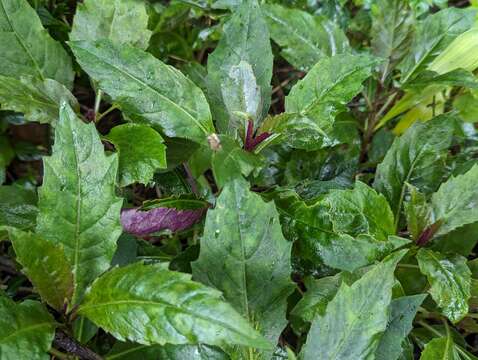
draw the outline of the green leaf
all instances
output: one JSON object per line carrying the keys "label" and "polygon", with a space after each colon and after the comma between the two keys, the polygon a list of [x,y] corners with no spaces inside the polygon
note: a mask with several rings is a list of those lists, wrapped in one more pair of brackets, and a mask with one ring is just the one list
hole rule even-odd
{"label": "green leaf", "polygon": [[4,76],[18,77],[28,75],[44,80],[48,78],[53,79],[71,89],[73,84],[74,75],[70,58],[60,43],[52,39],[44,28],[35,10],[29,5],[27,0],[0,0],[0,60],[2,64],[0,74]]}
{"label": "green leaf", "polygon": [[441,224],[435,236],[446,234],[455,229],[464,225],[478,221],[478,204],[475,202],[478,195],[478,188],[476,181],[478,174],[478,165],[475,165],[464,174],[451,178],[446,182],[441,185],[437,192],[432,195],[431,202],[432,209],[435,222],[440,222]]}
{"label": "green leaf", "polygon": [[62,246],[54,244],[34,234],[16,230],[11,231],[11,239],[16,255],[16,259],[23,267],[23,271],[29,278],[43,299],[50,305],[57,310],[61,311],[71,298],[73,291],[73,275]]}
{"label": "green leaf", "polygon": [[3,225],[13,227],[24,230],[30,230],[34,229],[38,210],[36,205],[37,203],[37,197],[35,191],[11,185],[9,186],[0,186],[0,226]]}
{"label": "green leaf", "polygon": [[[289,137],[288,142],[294,146],[310,150],[314,150],[339,143],[334,135],[334,129],[335,117],[341,112],[346,111],[346,105],[362,88],[362,82],[370,76],[372,67],[377,61],[368,55],[354,55],[346,53],[322,58],[307,74],[303,79],[296,83],[285,100],[285,107],[286,113],[294,115],[283,115],[277,122],[278,131],[284,131],[285,136]],[[289,130],[293,130],[291,134],[287,134]],[[286,121],[285,126],[280,123]],[[271,127],[273,132],[275,127]]]}
{"label": "green leaf", "polygon": [[60,111],[60,118],[55,131],[55,142],[51,157],[44,158],[44,172],[43,185],[39,191],[39,215],[37,221],[37,232],[39,236],[56,244],[62,244],[68,261],[72,269],[75,286],[73,296],[72,305],[77,304],[81,299],[87,286],[100,274],[107,270],[116,248],[116,241],[122,231],[119,220],[122,201],[115,196],[115,183],[118,160],[116,155],[106,156],[94,124],[84,124],[74,113],[68,105],[62,104]]}
{"label": "green leaf", "polygon": [[208,135],[214,132],[209,107],[203,92],[178,70],[164,63],[142,50],[128,45],[121,45],[115,44],[109,40],[101,40],[94,42],[87,41],[69,42],[70,46],[83,69],[95,80],[99,82],[99,87],[109,95],[134,122],[146,123],[162,131],[169,137],[178,137],[190,139],[199,142],[205,142]]}
{"label": "green leaf", "polygon": [[251,118],[255,121],[256,126],[268,112],[271,99],[271,83],[273,59],[268,30],[260,8],[256,0],[246,0],[234,11],[230,20],[225,24],[222,37],[214,52],[209,56],[207,65],[208,73],[207,79],[208,89],[208,94],[216,123],[220,133],[227,133],[234,136],[239,126],[243,124],[244,119]]}
{"label": "green leaf", "polygon": [[399,67],[402,73],[401,82],[404,83],[423,70],[459,35],[472,27],[475,21],[476,10],[469,9],[447,8],[427,17],[416,26],[416,33],[407,56],[404,59],[399,65]]}
{"label": "green leaf", "polygon": [[453,135],[454,116],[443,115],[425,123],[417,122],[400,137],[396,138],[381,164],[378,165],[373,187],[385,195],[393,210],[395,217],[396,226],[398,225],[406,190],[407,183],[413,185],[420,191],[426,194],[432,193],[440,183],[446,170],[445,162]]}
{"label": "green leaf", "polygon": [[53,318],[39,302],[28,300],[18,304],[5,297],[0,295],[0,356],[2,360],[19,360],[17,359],[45,360],[50,357],[45,353],[50,349],[54,336],[55,323]]}
{"label": "green leaf", "polygon": [[194,278],[223,292],[225,298],[236,310],[252,322],[257,324],[256,328],[270,341],[272,345],[276,345],[280,334],[287,323],[286,316],[287,299],[294,287],[290,279],[291,269],[290,258],[292,244],[283,237],[278,215],[273,203],[264,203],[260,196],[249,191],[249,183],[243,180],[236,180],[226,184],[217,200],[215,209],[208,212],[198,260],[192,264]]}
{"label": "green leaf", "polygon": [[460,68],[442,74],[432,71],[424,71],[420,73],[417,77],[412,80],[408,82],[404,88],[419,91],[431,85],[436,86],[457,86],[469,88],[478,88],[478,79],[474,76],[472,72]]}
{"label": "green leaf", "polygon": [[21,76],[17,78],[0,75],[0,101],[2,105],[2,109],[15,111],[23,113],[26,119],[33,122],[48,123],[53,124],[57,122],[60,105],[63,101],[67,101],[74,110],[79,112],[79,105],[75,97],[69,91],[66,87],[54,80],[48,79],[43,80],[28,76]]}
{"label": "green leaf", "polygon": [[429,291],[432,297],[441,309],[444,315],[448,317],[451,321],[455,323],[462,319],[468,312],[468,301],[470,297],[471,272],[467,265],[467,259],[459,255],[446,256],[434,251],[421,248],[417,254],[417,258],[421,273],[426,275],[431,286]]}
{"label": "green leaf", "polygon": [[120,340],[129,340],[144,344],[191,344],[204,343],[212,345],[235,344],[262,348],[268,346],[267,342],[229,305],[221,299],[221,293],[191,280],[190,275],[166,270],[163,265],[146,265],[136,263],[109,271],[94,282],[78,310],[79,314],[85,315],[96,324]]}
{"label": "green leaf", "polygon": [[350,286],[343,283],[334,299],[328,304],[325,315],[317,317],[313,322],[305,344],[302,351],[302,360],[310,360],[319,358],[323,360],[343,360],[372,358],[378,346],[382,333],[386,330],[392,293],[392,288],[395,281],[394,275],[395,266],[407,251],[403,250],[389,256],[381,263],[375,266],[360,279]]}
{"label": "green leaf", "polygon": [[403,344],[407,337],[413,326],[413,320],[419,307],[426,297],[427,295],[419,294],[421,295],[408,296],[402,297],[392,300],[390,308],[391,308],[390,315],[388,322],[387,328],[382,336],[375,355],[375,360],[397,360],[403,351]]}
{"label": "green leaf", "polygon": [[423,193],[419,192],[417,188],[411,185],[407,184],[408,192],[409,199],[404,202],[404,210],[406,217],[408,230],[411,236],[416,241],[422,233],[427,227],[430,223],[431,215],[431,209],[427,201],[426,197]]}
{"label": "green leaf", "polygon": [[218,348],[213,347],[202,344],[194,345],[175,345],[167,344],[163,346],[159,345],[150,345],[152,346],[132,343],[125,343],[117,342],[105,358],[105,360],[187,360],[227,360],[230,358]]}
{"label": "green leaf", "polygon": [[106,139],[114,144],[119,156],[119,182],[120,186],[126,186],[136,182],[148,185],[152,180],[156,170],[166,168],[166,148],[160,135],[153,129],[148,126],[133,124],[125,124],[114,127],[106,137]]}
{"label": "green leaf", "polygon": [[148,23],[148,16],[145,3],[141,1],[133,0],[86,0],[82,3],[78,4],[70,36],[70,40],[76,41],[83,40],[93,41],[103,39],[109,39],[116,43],[123,44],[128,44],[143,49],[147,49],[152,32],[147,29]]}
{"label": "green leaf", "polygon": [[456,354],[455,350],[455,346],[452,338],[450,336],[446,337],[436,338],[427,343],[424,350],[421,355],[420,360],[459,360],[459,358]]}
{"label": "green leaf", "polygon": [[335,23],[313,15],[301,10],[288,8],[282,6],[278,4],[264,4],[262,8],[272,39],[282,48],[281,55],[291,64],[298,69],[303,71],[307,71],[315,65],[319,60],[325,56],[332,56],[339,53],[350,52],[350,47],[347,38],[341,29]]}
{"label": "green leaf", "polygon": [[381,66],[381,82],[383,83],[388,75],[401,60],[406,53],[410,44],[412,31],[415,21],[415,17],[409,6],[409,2],[405,0],[376,0],[372,6],[372,28],[371,30],[372,38],[371,42],[373,54],[386,60]]}

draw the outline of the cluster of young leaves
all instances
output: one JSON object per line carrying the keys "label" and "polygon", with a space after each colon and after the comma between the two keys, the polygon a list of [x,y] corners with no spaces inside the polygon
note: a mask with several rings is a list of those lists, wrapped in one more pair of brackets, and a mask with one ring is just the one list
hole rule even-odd
{"label": "cluster of young leaves", "polygon": [[82,1],[0,0],[0,281],[0,359],[120,359],[343,360],[358,359],[395,360],[478,359],[478,261],[474,255],[478,239],[478,135],[475,128],[478,121],[478,11],[473,4],[423,0],[329,0],[321,3],[244,0],[174,0],[167,5],[143,0],[86,0]]}

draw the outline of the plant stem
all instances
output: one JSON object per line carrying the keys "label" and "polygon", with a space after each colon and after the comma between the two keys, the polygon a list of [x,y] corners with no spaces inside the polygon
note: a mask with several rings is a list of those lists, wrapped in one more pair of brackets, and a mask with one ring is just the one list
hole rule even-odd
{"label": "plant stem", "polygon": [[53,343],[56,347],[60,348],[69,353],[74,355],[83,360],[102,360],[101,356],[100,356],[74,339],[69,336],[61,330],[57,330]]}
{"label": "plant stem", "polygon": [[107,115],[111,112],[118,108],[118,106],[116,105],[112,105],[112,106],[102,113],[97,116],[96,115],[95,122],[99,122],[103,117]]}
{"label": "plant stem", "polygon": [[95,98],[94,111],[94,122],[97,122],[98,120],[98,115],[101,102],[102,94],[102,90],[98,90]]}
{"label": "plant stem", "polygon": [[69,360],[70,358],[67,354],[63,353],[58,350],[54,348],[51,348],[49,351],[50,354],[59,359],[64,360]]}

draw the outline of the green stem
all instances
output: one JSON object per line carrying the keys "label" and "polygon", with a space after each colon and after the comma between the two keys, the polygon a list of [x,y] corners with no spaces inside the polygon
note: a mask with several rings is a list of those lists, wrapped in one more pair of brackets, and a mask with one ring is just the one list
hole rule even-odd
{"label": "green stem", "polygon": [[99,110],[101,102],[102,94],[102,90],[98,90],[95,98],[94,111],[95,116],[94,121],[96,122],[99,120],[98,117]]}
{"label": "green stem", "polygon": [[[116,105],[112,105],[112,106],[102,113],[97,116],[95,115],[95,122],[99,122],[102,118],[110,113],[114,110],[118,108],[118,106]],[[96,112],[94,113],[96,114]]]}
{"label": "green stem", "polygon": [[58,350],[54,348],[51,348],[49,351],[49,353],[59,359],[64,360],[69,360],[70,358],[67,354],[63,353]]}

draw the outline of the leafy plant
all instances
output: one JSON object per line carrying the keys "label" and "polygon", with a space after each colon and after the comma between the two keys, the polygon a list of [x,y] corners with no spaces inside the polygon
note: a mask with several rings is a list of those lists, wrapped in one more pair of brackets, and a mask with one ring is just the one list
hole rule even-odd
{"label": "leafy plant", "polygon": [[478,323],[478,181],[478,92],[478,16],[475,3],[414,0],[323,1],[175,0],[167,3],[143,0],[88,0],[82,1],[0,0],[0,360],[28,359],[309,360],[396,360],[477,359]]}

